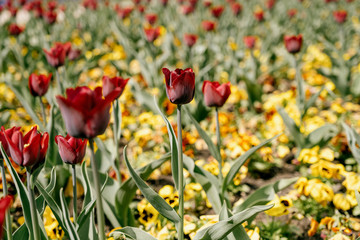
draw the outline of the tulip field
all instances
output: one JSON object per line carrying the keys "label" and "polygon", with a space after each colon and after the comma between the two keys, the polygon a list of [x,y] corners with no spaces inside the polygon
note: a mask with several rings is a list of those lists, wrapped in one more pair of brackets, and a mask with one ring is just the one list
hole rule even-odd
{"label": "tulip field", "polygon": [[360,240],[360,1],[354,0],[67,0],[0,0],[0,240],[43,240],[54,239],[87,240],[221,240],[304,240],[308,239],[337,240]]}

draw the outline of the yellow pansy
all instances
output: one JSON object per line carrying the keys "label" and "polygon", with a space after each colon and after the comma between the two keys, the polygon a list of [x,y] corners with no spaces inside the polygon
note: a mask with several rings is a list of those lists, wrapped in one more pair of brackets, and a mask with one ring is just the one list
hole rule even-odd
{"label": "yellow pansy", "polygon": [[307,182],[307,183],[304,189],[304,195],[307,196],[311,195],[310,196],[319,203],[324,206],[333,199],[334,193],[331,187],[325,184],[318,179],[312,179]]}
{"label": "yellow pansy", "polygon": [[277,194],[275,194],[275,198],[266,205],[269,205],[274,204],[274,206],[270,209],[264,212],[267,214],[271,216],[280,216],[285,215],[289,213],[288,209],[292,206],[292,201],[290,198],[283,196],[279,198]]}

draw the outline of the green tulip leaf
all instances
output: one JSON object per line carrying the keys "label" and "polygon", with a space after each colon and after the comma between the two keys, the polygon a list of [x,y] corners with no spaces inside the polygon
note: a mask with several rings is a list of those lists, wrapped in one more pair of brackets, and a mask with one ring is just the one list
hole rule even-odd
{"label": "green tulip leaf", "polygon": [[137,240],[143,240],[141,239],[152,240],[156,240],[156,238],[155,238],[146,232],[138,228],[130,227],[124,227],[124,228],[113,231],[110,235],[110,237],[112,237],[115,239]]}
{"label": "green tulip leaf", "polygon": [[132,167],[127,157],[126,150],[127,146],[124,149],[124,159],[128,168],[130,174],[136,184],[144,196],[155,209],[163,216],[171,221],[175,223],[179,223],[181,220],[179,216],[175,210],[161,197],[145,183]]}
{"label": "green tulip leaf", "polygon": [[247,160],[247,159],[259,149],[270,142],[277,138],[280,135],[277,135],[272,138],[269,139],[254,147],[253,147],[247,151],[234,161],[228,173],[224,179],[224,181],[222,187],[222,192],[224,193],[229,185],[230,185],[236,175],[241,167]]}
{"label": "green tulip leaf", "polygon": [[278,112],[282,118],[285,125],[289,131],[295,142],[298,147],[303,148],[305,147],[305,139],[301,132],[300,131],[299,127],[296,124],[293,119],[289,117],[289,116],[283,108],[279,108],[281,109],[278,109]]}
{"label": "green tulip leaf", "polygon": [[338,131],[338,129],[335,125],[331,124],[327,124],[325,125],[320,127],[315,130],[309,134],[306,138],[307,143],[306,146],[307,147],[311,148],[315,146],[319,145],[320,147],[326,145],[333,137],[337,135]]}
{"label": "green tulip leaf", "polygon": [[262,206],[255,206],[235,214],[227,219],[214,224],[205,228],[198,230],[196,236],[195,234],[194,240],[215,240],[222,239],[228,235],[233,229],[240,225],[248,219],[255,215],[259,213],[267,210],[273,207],[273,205],[264,205]]}
{"label": "green tulip leaf", "polygon": [[61,188],[60,191],[60,199],[62,211],[62,216],[64,220],[64,222],[68,230],[70,239],[73,240],[80,240],[80,238],[78,235],[78,234],[75,229],[74,225],[71,220],[70,218],[68,206],[67,206],[63,191],[63,188]]}
{"label": "green tulip leaf", "polygon": [[360,136],[355,130],[344,123],[342,123],[342,125],[345,130],[349,147],[354,157],[359,165],[360,165],[360,148],[357,146],[360,145]]}

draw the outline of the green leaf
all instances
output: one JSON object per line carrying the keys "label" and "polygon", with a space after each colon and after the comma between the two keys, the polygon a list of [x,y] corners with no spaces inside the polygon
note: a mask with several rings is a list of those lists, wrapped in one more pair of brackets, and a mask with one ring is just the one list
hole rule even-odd
{"label": "green leaf", "polygon": [[67,206],[63,191],[63,188],[61,188],[60,191],[60,199],[62,211],[62,216],[67,229],[68,229],[70,239],[73,240],[80,240],[80,238],[77,233],[73,224],[70,219],[69,210]]}
{"label": "green leaf", "polygon": [[13,234],[13,239],[30,239],[29,233],[27,228],[26,225],[27,224],[22,224]]}
{"label": "green leaf", "polygon": [[301,132],[300,131],[299,127],[296,125],[293,119],[289,117],[285,110],[283,108],[279,108],[281,109],[278,109],[278,112],[282,118],[284,123],[290,132],[295,142],[298,147],[303,148],[305,147],[305,139]]}
{"label": "green leaf", "polygon": [[[136,193],[137,187],[133,179],[129,178],[122,184],[120,188],[116,194],[116,202],[115,200],[116,213],[120,221],[121,226],[129,226],[128,212],[129,214],[129,206],[133,199]],[[170,158],[171,154],[167,153],[159,159],[150,163],[136,171],[139,176],[144,180],[148,178],[154,170],[158,168],[166,161]],[[131,214],[132,218],[134,216]]]}
{"label": "green leaf", "polygon": [[[58,153],[57,144],[54,142],[56,141],[49,141],[49,145],[48,150],[46,155],[45,168],[52,168],[53,166],[61,164],[62,162],[60,158],[58,158]],[[56,134],[56,130],[54,124],[54,114],[55,108],[53,104],[51,107],[50,113],[50,117],[47,126],[47,130],[49,134],[49,139],[55,139]]]}
{"label": "green leaf", "polygon": [[[250,239],[243,226],[241,225],[240,225],[236,227],[223,239],[226,240],[235,240],[239,239],[246,240],[250,240]],[[232,214],[227,207],[225,200],[224,202],[219,215],[219,221],[225,220],[233,216]]]}
{"label": "green leaf", "polygon": [[219,150],[211,140],[211,139],[207,134],[201,127],[200,125],[191,114],[187,108],[186,107],[184,108],[185,112],[191,120],[195,126],[198,132],[201,137],[206,143],[212,156],[219,162],[222,162],[221,156]]}
{"label": "green leaf", "polygon": [[280,135],[277,135],[270,139],[269,139],[254,147],[253,147],[247,151],[234,161],[228,173],[224,179],[222,187],[222,192],[224,193],[229,185],[230,185],[236,175],[241,167],[252,154],[253,154],[259,149],[270,142],[278,137]]}
{"label": "green leaf", "polygon": [[360,205],[360,195],[359,191],[355,190],[355,194],[358,205]]}
{"label": "green leaf", "polygon": [[239,212],[256,205],[260,205],[265,204],[272,200],[277,192],[278,192],[292,184],[295,183],[298,178],[296,177],[297,178],[282,179],[274,183],[265,186],[257,190],[253,193],[241,204],[235,207],[234,212]]}
{"label": "green leaf", "polygon": [[127,146],[124,149],[124,159],[128,168],[130,174],[133,179],[140,190],[144,196],[155,209],[162,215],[166,218],[175,223],[177,223],[181,221],[180,217],[179,216],[173,208],[161,197],[144,182],[141,178],[135,171],[130,164],[127,157],[126,150]]}
{"label": "green leaf", "polygon": [[140,240],[144,239],[149,240],[156,240],[156,238],[155,238],[146,232],[138,228],[130,227],[124,227],[124,228],[113,231],[110,235],[110,237],[112,237],[115,239],[124,239],[121,237],[125,235],[126,239],[133,240]]}
{"label": "green leaf", "polygon": [[155,96],[154,98],[154,102],[157,109],[157,110],[162,117],[166,124],[167,129],[169,137],[171,150],[171,162],[172,174],[175,186],[178,191],[179,189],[179,172],[178,163],[179,165],[178,154],[177,141],[175,133],[171,124],[162,112],[156,102]]}
{"label": "green leaf", "polygon": [[[56,172],[54,167],[51,171],[50,177],[50,181],[48,185],[45,190],[50,194],[52,193],[56,185]],[[44,212],[45,208],[45,200],[43,196],[41,195],[39,195],[36,199],[36,203],[38,211],[40,214],[40,215]]]}
{"label": "green leaf", "polygon": [[312,95],[310,99],[307,101],[305,103],[304,111],[302,115],[302,119],[304,117],[308,109],[314,105],[317,99],[320,95],[321,93],[325,88],[325,86],[323,86],[316,94]]}
{"label": "green leaf", "polygon": [[194,163],[194,160],[189,157],[185,155],[183,155],[184,166],[195,179],[198,183],[202,185],[202,187],[206,193],[207,197],[212,205],[212,207],[216,213],[219,213],[221,208],[221,199],[219,193],[219,186],[218,179],[213,175],[209,172],[198,166]]}
{"label": "green leaf", "polygon": [[356,131],[352,128],[347,125],[348,124],[342,123],[342,125],[345,130],[345,131],[347,138],[348,144],[353,155],[359,165],[360,165],[360,149],[358,146],[360,143],[360,137]]}
{"label": "green leaf", "polygon": [[33,236],[32,223],[30,208],[30,203],[28,197],[28,193],[26,189],[18,175],[11,162],[6,154],[1,142],[0,141],[0,145],[2,156],[4,156],[4,159],[14,182],[18,195],[19,193],[21,204],[22,204],[23,214],[25,219],[25,223],[30,234],[30,236]]}
{"label": "green leaf", "polygon": [[309,134],[306,138],[306,147],[311,148],[317,145],[322,146],[326,145],[333,137],[337,135],[338,131],[338,129],[335,125],[331,124],[327,124],[323,126],[318,128]]}
{"label": "green leaf", "polygon": [[219,221],[219,222],[205,228],[198,230],[196,236],[195,234],[194,240],[217,240],[222,239],[228,235],[233,229],[241,224],[248,219],[260,212],[266,211],[267,210],[273,207],[273,205],[266,205],[262,206],[255,206],[238,213],[235,214],[231,217],[225,220]]}

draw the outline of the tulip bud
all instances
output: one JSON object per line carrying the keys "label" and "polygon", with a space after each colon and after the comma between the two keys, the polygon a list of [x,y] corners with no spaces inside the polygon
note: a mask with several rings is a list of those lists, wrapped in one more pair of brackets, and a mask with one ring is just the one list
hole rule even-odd
{"label": "tulip bud", "polygon": [[55,136],[55,141],[58,146],[59,150],[59,153],[63,162],[67,163],[68,164],[76,164],[81,163],[85,155],[86,151],[87,139],[83,140],[76,138],[72,137],[68,135],[64,138],[63,136],[59,135]]}
{"label": "tulip bud", "polygon": [[346,21],[347,17],[347,11],[343,10],[337,10],[339,11],[334,11],[333,14],[333,16],[336,22],[340,24],[342,24]]}
{"label": "tulip bud", "polygon": [[21,34],[24,30],[25,29],[21,27],[14,23],[13,23],[9,25],[8,30],[10,35],[17,36]]}
{"label": "tulip bud", "polygon": [[51,72],[48,76],[41,74],[42,75],[37,75],[34,73],[32,73],[29,78],[29,86],[30,92],[34,97],[38,96],[42,97],[41,96],[45,95],[48,90],[50,82],[52,76]]}
{"label": "tulip bud", "polygon": [[3,226],[5,218],[6,213],[9,208],[10,208],[13,201],[13,197],[9,195],[6,196],[1,198],[0,201],[0,239],[2,239],[3,231]]}
{"label": "tulip bud", "polygon": [[264,21],[264,14],[263,10],[258,10],[260,11],[256,11],[254,14],[255,19],[260,22],[263,21]]}
{"label": "tulip bud", "polygon": [[47,60],[50,65],[56,68],[57,68],[64,65],[66,56],[67,56],[71,49],[71,44],[70,42],[62,43],[57,42],[48,52],[46,49],[43,49],[46,55]]}
{"label": "tulip bud", "polygon": [[146,20],[149,24],[153,25],[157,20],[157,15],[155,14],[149,14],[145,15]]}
{"label": "tulip bud", "polygon": [[195,91],[195,74],[191,68],[184,69],[186,70],[178,69],[171,71],[167,68],[163,68],[162,71],[165,76],[166,88],[166,92],[169,99],[172,103],[177,104],[186,104],[192,101],[194,97]]}
{"label": "tulip bud", "polygon": [[285,36],[284,39],[285,46],[288,52],[294,54],[300,52],[302,45],[302,36],[301,34],[297,36]]}
{"label": "tulip bud", "polygon": [[232,3],[231,6],[232,11],[235,16],[237,16],[241,13],[242,9],[242,5],[239,3]]}
{"label": "tulip bud", "polygon": [[220,18],[224,10],[224,7],[222,6],[214,6],[211,10],[212,15],[216,18]]}
{"label": "tulip bud", "polygon": [[146,37],[149,42],[152,42],[156,40],[160,34],[160,28],[158,27],[154,28],[150,27],[151,28],[144,28],[144,30]]}
{"label": "tulip bud", "polygon": [[219,82],[216,82],[204,81],[202,89],[204,96],[205,105],[209,107],[222,107],[228,98],[231,92],[230,87],[230,83],[225,83],[220,85]]}
{"label": "tulip bud", "polygon": [[243,38],[244,44],[245,44],[247,48],[252,49],[255,47],[256,38],[253,36],[246,36]]}
{"label": "tulip bud", "polygon": [[130,79],[123,79],[122,77],[118,77],[110,78],[107,76],[103,76],[102,80],[103,84],[103,96],[105,97],[115,90],[119,90],[119,93],[117,97],[115,98],[119,98],[124,90],[126,85],[129,80]]}
{"label": "tulip bud", "polygon": [[206,31],[213,31],[215,29],[216,25],[216,23],[212,21],[206,20],[205,19],[202,23],[202,28]]}
{"label": "tulip bud", "polygon": [[196,36],[198,35],[192,34],[184,34],[184,41],[188,47],[192,47],[196,42],[198,37]]}
{"label": "tulip bud", "polygon": [[[16,136],[17,136],[17,132],[20,132],[20,127],[13,127],[9,129],[5,129],[2,125],[0,133],[0,142],[1,142],[6,154],[9,156],[10,154],[8,145],[6,140],[5,136],[6,134],[9,139],[12,139],[13,135]],[[2,154],[0,152],[0,158],[3,158]]]}

